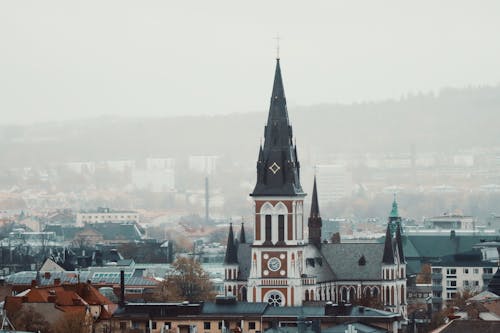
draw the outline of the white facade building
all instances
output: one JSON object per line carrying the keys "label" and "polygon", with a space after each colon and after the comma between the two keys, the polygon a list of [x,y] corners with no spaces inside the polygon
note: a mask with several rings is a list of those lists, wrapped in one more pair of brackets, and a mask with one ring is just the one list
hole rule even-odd
{"label": "white facade building", "polygon": [[94,223],[117,222],[131,222],[140,223],[140,214],[134,211],[116,210],[112,210],[108,208],[99,208],[95,211],[91,211],[81,212],[77,213],[76,220],[77,225],[82,225],[86,223]]}

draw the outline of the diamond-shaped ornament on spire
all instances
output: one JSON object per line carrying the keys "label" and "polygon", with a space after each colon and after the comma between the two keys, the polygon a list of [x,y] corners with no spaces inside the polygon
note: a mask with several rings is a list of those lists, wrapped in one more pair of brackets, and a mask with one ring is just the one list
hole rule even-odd
{"label": "diamond-shaped ornament on spire", "polygon": [[276,174],[280,169],[279,165],[275,162],[269,167],[269,171],[270,170],[274,173],[272,174]]}

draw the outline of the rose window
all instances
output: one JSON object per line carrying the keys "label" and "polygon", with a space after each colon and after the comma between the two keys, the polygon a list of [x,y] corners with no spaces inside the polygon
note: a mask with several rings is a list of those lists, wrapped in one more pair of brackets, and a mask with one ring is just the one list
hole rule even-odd
{"label": "rose window", "polygon": [[278,306],[282,306],[283,304],[283,302],[282,295],[278,293],[274,292],[268,295],[268,300],[267,300],[269,305],[277,307]]}

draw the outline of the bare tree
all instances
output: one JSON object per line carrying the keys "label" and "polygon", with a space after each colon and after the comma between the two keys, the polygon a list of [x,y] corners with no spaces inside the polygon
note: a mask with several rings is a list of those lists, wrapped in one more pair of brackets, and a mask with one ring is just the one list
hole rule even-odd
{"label": "bare tree", "polygon": [[214,299],[215,293],[213,285],[209,279],[208,274],[204,271],[199,262],[191,258],[186,258],[182,257],[177,259],[171,266],[175,269],[166,280],[160,285],[158,293],[156,297],[159,300],[184,301],[205,301]]}

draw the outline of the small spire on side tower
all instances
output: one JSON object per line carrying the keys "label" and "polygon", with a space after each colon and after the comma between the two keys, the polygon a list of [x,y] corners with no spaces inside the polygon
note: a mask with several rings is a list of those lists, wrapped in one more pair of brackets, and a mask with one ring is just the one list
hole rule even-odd
{"label": "small spire on side tower", "polygon": [[311,208],[310,215],[308,220],[309,236],[309,243],[313,244],[318,247],[322,246],[321,245],[321,236],[322,220],[320,215],[317,191],[316,177],[314,177],[314,181],[312,197]]}
{"label": "small spire on side tower", "polygon": [[246,237],[244,228],[244,224],[242,221],[241,226],[239,242],[241,244],[245,244],[246,242]]}
{"label": "small spire on side tower", "polygon": [[226,264],[236,264],[238,263],[237,256],[237,249],[235,244],[232,223],[230,223],[226,250],[224,262]]}

